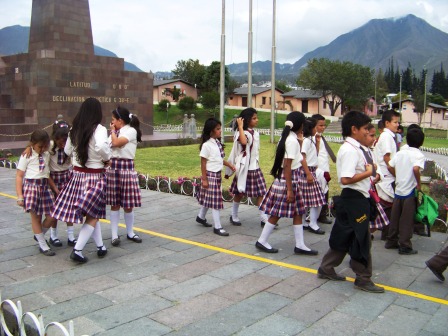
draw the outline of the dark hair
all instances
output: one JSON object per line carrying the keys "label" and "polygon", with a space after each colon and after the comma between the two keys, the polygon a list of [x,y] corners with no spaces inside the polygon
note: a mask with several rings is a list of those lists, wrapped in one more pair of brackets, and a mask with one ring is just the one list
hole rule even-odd
{"label": "dark hair", "polygon": [[312,132],[315,127],[316,127],[317,123],[317,119],[313,118],[306,118],[305,122],[303,126],[303,136],[305,137],[309,137],[313,135]]}
{"label": "dark hair", "polygon": [[375,126],[374,125],[370,123],[367,127],[367,130],[370,131],[371,129],[375,129]]}
{"label": "dark hair", "polygon": [[50,138],[48,134],[45,130],[36,130],[31,133],[30,140],[29,140],[31,145],[42,143],[48,144],[50,142]]}
{"label": "dark hair", "polygon": [[117,119],[121,119],[127,126],[128,124],[136,130],[137,134],[137,142],[141,142],[142,141],[141,137],[142,133],[140,129],[140,122],[137,116],[131,113],[130,113],[128,109],[124,107],[117,106],[117,108],[116,109],[112,111],[112,115]]}
{"label": "dark hair", "polygon": [[325,117],[319,114],[314,114],[310,117],[316,120],[317,121],[324,120],[324,121],[326,120]]}
{"label": "dark hair", "polygon": [[88,149],[90,140],[95,130],[102,120],[102,110],[101,103],[95,98],[90,97],[83,102],[78,112],[73,121],[73,125],[69,134],[70,139],[76,151],[77,159],[84,168],[88,158]]}
{"label": "dark hair", "polygon": [[400,117],[400,113],[397,112],[393,110],[386,110],[382,115],[382,120],[384,123],[384,125],[386,125],[386,121],[389,122],[391,122],[393,117]]}
{"label": "dark hair", "polygon": [[413,129],[417,129],[421,130],[421,127],[417,124],[410,124],[407,129],[407,131],[409,131]]}
{"label": "dark hair", "polygon": [[[51,156],[52,155],[55,155],[57,146],[56,141],[60,139],[64,139],[67,140],[69,132],[69,129],[66,127],[62,127],[57,129],[56,130],[52,135],[53,145],[50,151]],[[68,157],[64,151],[64,163],[67,161]]]}
{"label": "dark hair", "polygon": [[351,111],[347,113],[343,116],[342,123],[342,135],[343,137],[347,137],[352,135],[352,131],[351,129],[353,126],[358,129],[370,123],[372,119],[365,114],[361,112],[357,111]]}
{"label": "dark hair", "polygon": [[383,121],[381,120],[379,120],[378,123],[378,130],[383,129],[384,129],[385,126]]}
{"label": "dark hair", "polygon": [[422,130],[421,129],[413,128],[413,129],[407,131],[406,138],[407,144],[411,147],[418,148],[422,146],[424,141],[425,136]]}
{"label": "dark hair", "polygon": [[281,137],[277,146],[275,158],[274,163],[271,170],[270,174],[276,178],[280,178],[282,173],[282,169],[281,165],[282,165],[286,148],[285,147],[286,138],[290,135],[290,131],[297,132],[302,128],[305,121],[305,117],[302,112],[294,111],[287,115],[286,120],[292,122],[293,127],[285,125],[284,129],[283,129]]}
{"label": "dark hair", "polygon": [[[241,111],[239,117],[243,118],[243,129],[246,130],[248,129],[250,121],[255,113],[256,115],[257,113],[257,111],[253,108],[249,107]],[[236,121],[234,124],[234,130],[235,132],[238,128],[238,125]]]}
{"label": "dark hair", "polygon": [[56,120],[53,125],[52,128],[52,135],[60,128],[65,128],[69,129],[70,128],[69,123],[63,120]]}
{"label": "dark hair", "polygon": [[401,125],[399,125],[397,129],[397,130],[401,130],[404,131],[404,127]]}
{"label": "dark hair", "polygon": [[201,137],[200,148],[201,149],[203,144],[211,138],[210,135],[213,130],[219,125],[221,125],[221,123],[218,119],[214,118],[210,118],[206,120],[204,125]]}

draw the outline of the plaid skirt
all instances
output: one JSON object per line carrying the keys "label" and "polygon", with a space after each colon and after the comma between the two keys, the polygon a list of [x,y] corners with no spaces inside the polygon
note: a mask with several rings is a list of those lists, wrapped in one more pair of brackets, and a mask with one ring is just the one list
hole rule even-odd
{"label": "plaid skirt", "polygon": [[208,186],[207,190],[199,186],[196,196],[199,204],[204,207],[219,210],[223,209],[223,203],[221,185],[221,171],[217,172],[213,172],[207,171]]}
{"label": "plaid skirt", "polygon": [[106,204],[114,206],[120,206],[123,208],[128,208],[141,207],[141,191],[139,185],[137,173],[134,169],[134,161],[130,159],[120,159],[112,158],[110,166],[106,171]]}
{"label": "plaid skirt", "polygon": [[287,186],[283,172],[280,179],[275,179],[273,183],[267,192],[262,201],[259,208],[260,210],[269,215],[282,218],[292,218],[298,215],[304,215],[305,210],[299,187],[299,169],[292,170],[292,185],[295,198],[295,202],[291,203],[287,203]]}
{"label": "plaid skirt", "polygon": [[58,196],[55,202],[55,206],[52,212],[51,216],[61,221],[75,223],[82,223],[86,215],[97,219],[106,217],[105,204],[105,187],[106,181],[104,172],[90,173],[74,170],[72,178]]}
{"label": "plaid skirt", "polygon": [[[266,195],[266,184],[263,173],[260,168],[256,168],[258,169],[248,171],[247,175],[245,195],[248,197],[258,197]],[[229,189],[229,192],[235,195],[239,194],[237,186],[237,177],[235,176]]]}
{"label": "plaid skirt", "polygon": [[381,229],[386,226],[390,224],[390,222],[381,204],[377,203],[376,205],[378,212],[378,214],[375,220],[375,221],[370,222],[370,228],[373,229]]}
{"label": "plaid skirt", "polygon": [[68,170],[60,171],[52,171],[50,172],[50,176],[53,180],[59,191],[61,191],[65,186],[68,182],[72,176],[72,171],[73,170],[69,169]]}
{"label": "plaid skirt", "polygon": [[23,194],[24,202],[24,210],[27,212],[33,212],[39,215],[50,215],[54,204],[54,196],[49,186],[48,179],[44,178],[45,179],[24,179],[22,190]]}
{"label": "plaid skirt", "polygon": [[315,171],[318,168],[314,167],[308,167],[313,177],[314,181],[313,183],[308,183],[305,171],[302,166],[299,170],[299,185],[303,199],[304,206],[307,208],[316,207],[322,206],[322,205],[326,204],[325,195],[324,195],[320,186],[317,180]]}

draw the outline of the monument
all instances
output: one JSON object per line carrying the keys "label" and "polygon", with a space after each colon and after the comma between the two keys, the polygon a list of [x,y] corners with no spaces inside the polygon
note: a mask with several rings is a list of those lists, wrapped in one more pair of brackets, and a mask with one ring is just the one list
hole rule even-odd
{"label": "monument", "polygon": [[[124,58],[97,56],[94,51],[89,4],[89,0],[33,0],[28,53],[0,57],[0,141],[27,140],[28,135],[17,136],[52,124],[61,113],[70,123],[83,101],[89,97],[96,97],[102,103],[104,118],[103,123],[108,123],[110,118],[109,112],[119,105],[125,106],[142,121],[147,124],[152,124],[153,106],[153,73],[124,71]],[[152,134],[152,128],[144,128],[145,135]],[[4,135],[17,135],[12,137]]]}

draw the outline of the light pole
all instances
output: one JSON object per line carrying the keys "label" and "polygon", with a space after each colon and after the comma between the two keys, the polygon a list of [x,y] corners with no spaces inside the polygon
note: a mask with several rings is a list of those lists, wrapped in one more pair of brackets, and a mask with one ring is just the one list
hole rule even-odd
{"label": "light pole", "polygon": [[166,124],[168,124],[168,114],[169,104],[167,101],[166,106]]}
{"label": "light pole", "polygon": [[400,74],[400,81],[399,85],[400,83],[399,89],[400,87],[399,98],[399,111],[401,115],[402,99],[402,74]]}
{"label": "light pole", "polygon": [[426,101],[427,95],[426,91],[427,73],[425,68],[424,86],[424,99],[422,115],[423,133],[425,130],[425,123],[426,105]]}

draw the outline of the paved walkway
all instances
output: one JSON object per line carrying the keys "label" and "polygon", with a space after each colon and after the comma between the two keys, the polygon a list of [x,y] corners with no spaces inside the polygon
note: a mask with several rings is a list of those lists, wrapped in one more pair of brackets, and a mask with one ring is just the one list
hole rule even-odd
{"label": "paved walkway", "polygon": [[[45,322],[58,321],[66,325],[71,318],[74,322],[76,335],[306,335],[448,335],[448,283],[440,283],[423,263],[442,247],[447,235],[435,232],[432,237],[414,237],[413,242],[419,254],[411,256],[399,256],[396,251],[385,250],[376,233],[373,243],[374,281],[386,287],[385,294],[370,294],[354,289],[352,281],[334,282],[318,279],[315,274],[322,255],[328,248],[328,233],[322,236],[305,233],[306,242],[321,253],[317,258],[293,255],[294,240],[290,221],[281,220],[280,229],[275,231],[270,242],[281,251],[275,255],[260,254],[253,246],[260,232],[258,212],[254,207],[241,205],[242,227],[235,227],[227,223],[230,211],[228,202],[221,217],[231,237],[220,237],[195,222],[198,207],[194,198],[143,190],[143,207],[136,211],[136,227],[143,240],[141,245],[123,239],[120,247],[111,247],[109,223],[102,222],[103,237],[110,253],[103,259],[98,259],[93,241],[87,245],[85,251],[90,258],[88,264],[78,265],[69,260],[70,248],[56,248],[56,257],[46,257],[39,254],[30,229],[29,216],[15,206],[15,171],[0,167],[0,287],[2,299],[21,300],[24,310],[42,314]],[[353,276],[346,259],[337,271],[349,277]],[[61,241],[66,241],[65,224],[60,223]],[[330,225],[321,225],[329,233]]]}

